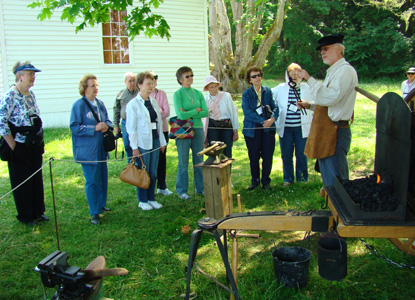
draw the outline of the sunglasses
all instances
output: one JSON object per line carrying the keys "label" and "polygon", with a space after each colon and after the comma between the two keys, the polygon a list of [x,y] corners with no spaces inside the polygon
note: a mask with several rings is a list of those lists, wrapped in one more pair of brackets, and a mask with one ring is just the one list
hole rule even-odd
{"label": "sunglasses", "polygon": [[255,75],[251,75],[250,78],[254,79],[258,77],[262,77],[262,75],[261,74],[257,74]]}
{"label": "sunglasses", "polygon": [[158,80],[158,75],[155,75],[154,78],[156,80]]}
{"label": "sunglasses", "polygon": [[415,73],[407,73],[407,75],[414,75]]}
{"label": "sunglasses", "polygon": [[192,75],[186,75],[185,78],[188,79],[191,77],[193,78],[194,76],[194,74],[190,74]]}

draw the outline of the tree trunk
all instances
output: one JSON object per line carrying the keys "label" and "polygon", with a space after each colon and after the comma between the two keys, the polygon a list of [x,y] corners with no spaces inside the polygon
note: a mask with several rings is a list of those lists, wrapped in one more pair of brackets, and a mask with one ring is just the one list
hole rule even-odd
{"label": "tree trunk", "polygon": [[209,7],[209,21],[210,35],[209,46],[210,62],[213,67],[212,73],[222,84],[224,90],[234,94],[238,94],[244,91],[248,86],[244,79],[246,70],[251,66],[255,65],[262,68],[264,66],[269,50],[273,44],[279,37],[282,29],[284,17],[286,0],[278,0],[278,9],[274,21],[264,36],[254,56],[253,51],[254,41],[259,32],[263,18],[263,2],[259,2],[255,0],[238,1],[234,0],[229,0],[231,7],[235,29],[234,38],[234,45],[232,45],[232,38],[230,23],[226,4],[225,0],[211,0]]}

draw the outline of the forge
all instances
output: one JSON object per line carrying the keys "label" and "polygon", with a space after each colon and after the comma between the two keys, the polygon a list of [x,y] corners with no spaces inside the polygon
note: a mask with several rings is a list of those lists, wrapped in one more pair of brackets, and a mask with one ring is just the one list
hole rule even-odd
{"label": "forge", "polygon": [[325,187],[330,198],[345,225],[363,225],[372,224],[385,225],[402,224],[408,219],[413,219],[414,213],[414,178],[415,174],[413,165],[415,148],[414,141],[414,116],[407,104],[396,93],[387,93],[378,101],[376,115],[376,143],[373,175],[363,178],[342,182],[336,177],[334,185]]}

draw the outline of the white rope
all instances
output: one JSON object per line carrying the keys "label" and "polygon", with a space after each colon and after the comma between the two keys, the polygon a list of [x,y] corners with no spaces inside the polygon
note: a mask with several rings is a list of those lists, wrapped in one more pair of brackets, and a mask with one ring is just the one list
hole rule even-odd
{"label": "white rope", "polygon": [[44,168],[53,158],[50,158],[42,167],[37,170],[25,180],[22,182],[17,186],[11,190],[1,197],[0,196],[0,200],[1,200],[11,193],[17,189],[29,180],[36,174]]}

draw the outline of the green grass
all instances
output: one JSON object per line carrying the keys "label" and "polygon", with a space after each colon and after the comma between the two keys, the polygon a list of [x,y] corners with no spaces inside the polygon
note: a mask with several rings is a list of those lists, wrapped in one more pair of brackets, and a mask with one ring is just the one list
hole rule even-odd
{"label": "green grass", "polygon": [[[138,209],[135,188],[119,181],[118,177],[126,161],[112,161],[108,162],[109,172],[108,205],[113,210],[104,214],[103,222],[99,227],[89,224],[88,207],[84,192],[84,180],[80,165],[72,162],[70,133],[68,129],[47,129],[45,133],[46,145],[45,162],[52,157],[53,180],[60,245],[61,250],[70,254],[69,264],[83,268],[97,256],[102,255],[106,258],[107,267],[125,267],[131,272],[126,276],[104,278],[105,297],[117,299],[178,299],[185,290],[185,270],[190,243],[190,234],[181,233],[181,226],[189,225],[193,229],[197,229],[197,220],[204,217],[204,197],[194,195],[194,189],[189,190],[192,197],[189,201],[180,200],[176,195],[156,198],[165,206],[160,210],[145,212]],[[317,245],[319,234],[311,234],[311,258],[308,285],[299,291],[282,288],[276,281],[273,271],[271,252],[274,247],[290,245],[307,246],[301,242],[305,232],[260,232],[260,239],[239,238],[239,289],[243,299],[415,299],[413,288],[415,273],[386,263],[368,252],[358,239],[348,238],[348,276],[341,282],[326,281],[318,275],[317,256]],[[11,194],[0,200],[0,299],[42,299],[42,286],[39,274],[33,271],[38,262],[57,249],[57,239],[54,223],[54,214],[49,165],[43,169],[47,214],[51,218],[50,222],[34,227],[25,226],[17,222],[14,203]],[[241,195],[243,211],[281,210],[294,209],[302,210],[319,209],[323,201],[317,194],[322,185],[320,177],[313,169],[314,161],[309,161],[310,179],[307,184],[297,184],[284,188],[279,146],[276,147],[271,177],[273,192],[265,192],[260,189],[250,192],[245,191],[250,182],[249,165],[242,134],[234,146],[235,161],[232,172],[232,181],[234,185],[234,201],[237,194]],[[352,146],[349,158],[352,179],[372,173],[373,168],[375,141],[375,104],[359,95],[356,105]],[[196,261],[207,273],[226,283],[225,274],[218,251],[210,235],[203,234]],[[228,293],[194,270],[192,274],[192,290],[198,294],[198,299],[229,299]],[[386,256],[398,262],[415,265],[415,258],[401,253],[386,239],[365,239]],[[169,189],[174,190],[177,161],[175,142],[171,141],[168,148],[168,168],[167,181]],[[362,83],[362,87],[380,96],[389,91],[399,92],[399,83],[382,81],[382,84]],[[0,162],[0,196],[9,191],[10,187],[6,162]],[[273,88],[279,82],[266,80],[265,84]],[[48,289],[48,296],[52,295],[54,289]],[[241,107],[241,101],[236,99],[237,107]]]}

